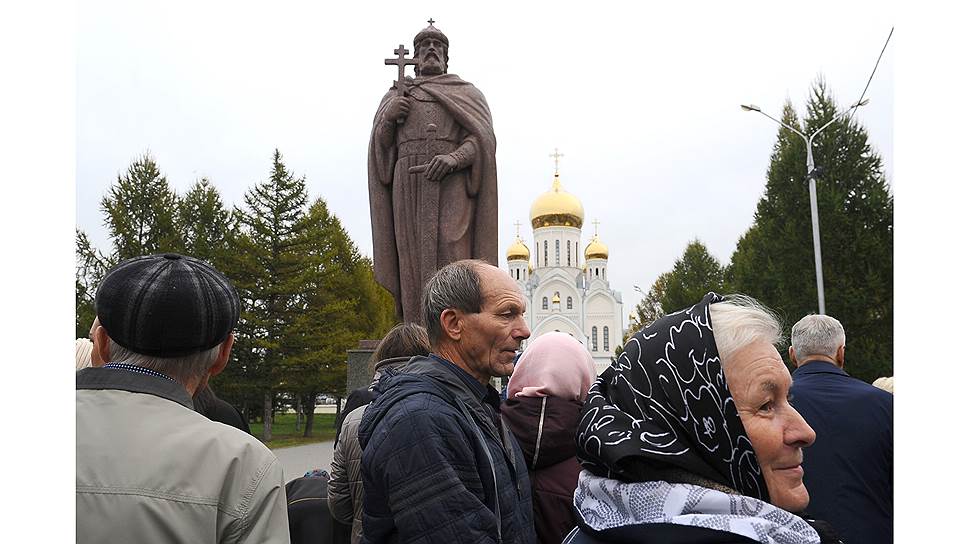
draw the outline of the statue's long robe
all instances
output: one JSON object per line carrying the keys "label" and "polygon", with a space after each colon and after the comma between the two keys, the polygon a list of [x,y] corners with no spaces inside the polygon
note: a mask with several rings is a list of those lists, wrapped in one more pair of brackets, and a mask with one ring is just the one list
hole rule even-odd
{"label": "statue's long robe", "polygon": [[[433,156],[413,154],[414,141],[402,145],[407,147],[402,153],[399,140],[403,130],[399,125],[389,146],[382,146],[377,132],[390,98],[397,94],[393,89],[384,96],[375,116],[369,144],[368,171],[374,269],[377,281],[392,293],[397,302],[398,313],[408,322],[422,322],[419,309],[422,286],[434,272],[448,263],[464,258],[478,258],[497,265],[497,182],[495,158],[496,144],[490,112],[483,94],[472,85],[451,74],[411,80],[410,89],[414,95],[422,91],[456,121],[457,141],[450,144],[441,140],[433,153],[447,153],[468,142],[474,146],[474,159],[469,167],[453,172],[438,182],[427,181],[422,173],[408,174],[409,167],[427,163]],[[431,183],[439,184],[439,207],[435,210],[421,208],[422,189]],[[415,101],[407,122],[420,122],[419,102]],[[434,238],[438,241],[429,254],[437,256],[428,263],[426,241]],[[427,231],[434,222],[438,225],[437,236],[429,236]],[[439,134],[438,138],[446,138],[448,134]]]}

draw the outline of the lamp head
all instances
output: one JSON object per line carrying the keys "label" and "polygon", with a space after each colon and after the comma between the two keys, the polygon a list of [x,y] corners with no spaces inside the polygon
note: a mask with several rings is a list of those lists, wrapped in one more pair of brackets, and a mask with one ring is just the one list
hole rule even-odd
{"label": "lamp head", "polygon": [[752,111],[761,112],[761,110],[758,106],[750,104],[751,105],[741,105],[741,109],[744,111]]}

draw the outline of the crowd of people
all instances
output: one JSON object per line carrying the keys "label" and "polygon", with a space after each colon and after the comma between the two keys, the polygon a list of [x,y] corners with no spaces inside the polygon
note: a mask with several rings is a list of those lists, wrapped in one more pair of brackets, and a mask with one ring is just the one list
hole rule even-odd
{"label": "crowd of people", "polygon": [[[588,348],[569,334],[546,333],[521,346],[532,335],[524,318],[527,303],[509,274],[482,261],[457,261],[435,272],[422,291],[422,324],[397,324],[380,342],[371,361],[372,384],[351,394],[340,416],[332,465],[286,484],[278,459],[249,430],[240,412],[214,394],[207,382],[228,365],[241,306],[232,282],[209,265],[189,256],[166,254],[128,259],[111,270],[98,288],[90,338],[76,341],[76,533],[78,542],[260,542],[735,543],[881,543],[893,541],[893,377],[868,384],[847,374],[846,333],[835,317],[805,315],[790,331],[791,375],[778,351],[785,333],[775,314],[750,297],[710,293],[690,307],[662,317],[633,334],[613,364],[597,377]],[[491,385],[493,378],[510,377],[504,396]]]}

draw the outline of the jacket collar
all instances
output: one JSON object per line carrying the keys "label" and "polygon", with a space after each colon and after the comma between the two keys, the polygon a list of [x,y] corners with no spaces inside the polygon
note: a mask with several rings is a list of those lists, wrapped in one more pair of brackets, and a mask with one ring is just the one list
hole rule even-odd
{"label": "jacket collar", "polygon": [[406,365],[399,370],[404,373],[424,375],[443,383],[450,392],[473,408],[481,406],[488,392],[488,387],[478,382],[462,369],[446,359],[435,355],[427,357],[415,357]]}
{"label": "jacket collar", "polygon": [[824,373],[841,375],[844,376],[850,376],[844,369],[838,367],[832,363],[821,360],[808,360],[808,361],[796,369],[793,374],[795,375],[818,374]]}
{"label": "jacket collar", "polygon": [[189,409],[194,410],[193,402],[184,386],[170,380],[150,375],[116,369],[89,367],[76,372],[76,390],[120,390],[138,393],[150,394],[179,403]]}

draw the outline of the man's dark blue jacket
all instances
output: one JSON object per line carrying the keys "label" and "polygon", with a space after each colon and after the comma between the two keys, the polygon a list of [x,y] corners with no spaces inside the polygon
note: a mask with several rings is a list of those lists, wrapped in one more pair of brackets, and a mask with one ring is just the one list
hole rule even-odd
{"label": "man's dark blue jacket", "polygon": [[849,544],[890,543],[893,539],[893,395],[848,375],[844,370],[826,361],[808,361],[794,371],[791,402],[817,434],[816,442],[804,451],[804,481],[810,496],[808,512],[817,518],[829,522],[840,534],[844,542]]}
{"label": "man's dark blue jacket", "polygon": [[366,409],[359,430],[360,443],[363,448],[362,468],[364,492],[363,519],[364,543],[395,542],[475,543],[479,542],[534,543],[536,539],[533,524],[531,494],[526,462],[515,439],[495,422],[496,414],[489,401],[497,401],[497,392],[476,382],[461,369],[442,359],[421,357],[414,359],[400,370],[388,372],[377,386],[378,397]]}

